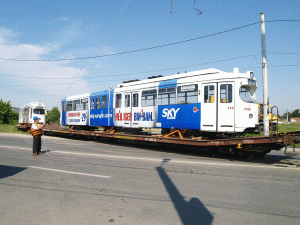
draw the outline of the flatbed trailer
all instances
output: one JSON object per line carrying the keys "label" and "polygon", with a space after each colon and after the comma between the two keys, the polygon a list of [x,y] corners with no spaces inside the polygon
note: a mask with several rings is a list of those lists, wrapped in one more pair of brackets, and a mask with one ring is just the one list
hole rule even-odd
{"label": "flatbed trailer", "polygon": [[[277,133],[270,136],[241,137],[237,138],[229,138],[205,139],[201,139],[201,137],[191,138],[184,138],[179,131],[179,137],[173,137],[170,135],[158,135],[146,133],[147,134],[135,134],[120,132],[116,132],[112,129],[107,131],[96,130],[92,131],[71,129],[67,127],[63,127],[56,125],[47,125],[44,129],[44,133],[47,135],[74,136],[79,136],[100,137],[110,139],[120,139],[133,141],[148,142],[169,144],[176,145],[196,146],[202,149],[218,150],[220,149],[232,152],[240,158],[247,159],[251,159],[255,157],[263,157],[272,150],[279,150],[285,146],[284,154],[291,156],[298,155],[295,152],[295,143],[300,143],[300,131],[280,133]],[[292,145],[294,147],[292,153],[287,153],[286,150],[288,145]]]}

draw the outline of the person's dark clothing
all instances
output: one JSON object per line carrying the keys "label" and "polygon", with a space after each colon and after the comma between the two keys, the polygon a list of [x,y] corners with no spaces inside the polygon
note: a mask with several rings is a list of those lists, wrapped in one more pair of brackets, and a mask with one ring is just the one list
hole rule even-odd
{"label": "person's dark clothing", "polygon": [[41,136],[39,135],[35,135],[37,136],[33,136],[33,154],[40,154],[41,150]]}

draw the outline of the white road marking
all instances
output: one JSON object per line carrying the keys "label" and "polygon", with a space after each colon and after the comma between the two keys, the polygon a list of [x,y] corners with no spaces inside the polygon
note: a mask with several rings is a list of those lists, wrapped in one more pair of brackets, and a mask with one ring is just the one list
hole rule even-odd
{"label": "white road marking", "polygon": [[[189,164],[208,165],[223,166],[244,167],[262,168],[279,169],[288,169],[299,170],[299,168],[288,167],[280,166],[263,166],[247,164],[237,164],[227,163],[209,162],[189,161],[180,160],[176,160],[170,159],[168,163],[168,164],[173,163],[184,163]],[[106,155],[96,154],[84,153],[80,153],[64,151],[50,150],[52,151],[46,151],[47,154],[52,153],[67,154],[72,155],[93,156],[101,158],[101,157],[106,158],[117,158],[122,159],[141,160],[159,162],[163,162],[164,159],[156,158],[148,158],[132,157],[126,156]],[[19,149],[29,150],[33,150],[28,148],[24,148],[5,146],[1,146],[0,144],[0,147],[12,148]]]}
{"label": "white road marking", "polygon": [[104,178],[111,178],[111,176],[107,176],[99,175],[92,174],[82,173],[69,171],[59,170],[47,168],[40,167],[30,166],[26,166],[29,168],[39,169],[44,170],[48,170],[57,172],[66,173],[79,175],[90,176]]}
{"label": "white road marking", "polygon": [[7,148],[21,149],[26,150],[32,150],[32,148],[25,148],[17,147],[7,146],[3,146],[1,145],[0,147]]}

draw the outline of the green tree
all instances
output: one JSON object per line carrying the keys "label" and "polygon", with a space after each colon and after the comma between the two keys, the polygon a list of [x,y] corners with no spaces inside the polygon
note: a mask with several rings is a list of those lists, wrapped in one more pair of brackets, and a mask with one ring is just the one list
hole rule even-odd
{"label": "green tree", "polygon": [[12,123],[12,122],[16,117],[16,113],[14,112],[10,103],[10,101],[6,102],[3,101],[1,97],[0,102],[0,124],[7,124]]}
{"label": "green tree", "polygon": [[300,116],[300,109],[298,109],[294,110],[290,115],[290,118],[299,118]]}
{"label": "green tree", "polygon": [[60,113],[58,107],[54,107],[50,110],[52,111],[47,111],[46,117],[45,121],[46,119],[46,123],[51,124],[55,123],[59,124],[60,122]]}

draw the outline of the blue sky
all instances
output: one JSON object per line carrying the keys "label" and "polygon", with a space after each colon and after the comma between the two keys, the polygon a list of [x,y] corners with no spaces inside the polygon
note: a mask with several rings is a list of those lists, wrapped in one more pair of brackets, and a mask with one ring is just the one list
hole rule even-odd
{"label": "blue sky", "polygon": [[[60,104],[61,99],[65,96],[103,90],[112,87],[125,80],[146,78],[155,75],[170,75],[181,72],[213,68],[231,72],[234,67],[239,67],[242,73],[252,69],[258,82],[257,101],[262,102],[261,32],[259,23],[232,31],[219,34],[218,33],[258,22],[262,11],[265,15],[265,21],[275,21],[266,23],[266,33],[269,95],[271,104],[279,107],[281,113],[300,108],[300,92],[299,88],[300,78],[300,21],[277,21],[281,20],[300,20],[300,0],[248,1],[244,0],[222,1],[201,1],[197,0],[173,1],[173,9],[171,14],[171,0],[163,0],[143,1],[139,0],[101,1],[8,1],[2,0],[0,11],[0,97],[5,101],[11,101],[12,106],[19,107],[33,101],[43,102],[49,109]],[[47,61],[48,60],[83,58],[104,55],[112,55],[83,60]],[[195,40],[153,49],[149,48],[190,40],[195,38],[200,38]],[[140,49],[148,50],[125,54],[113,55]],[[193,3],[197,9],[202,11],[202,15],[198,15]],[[43,61],[23,61],[25,60],[45,60]]]}

